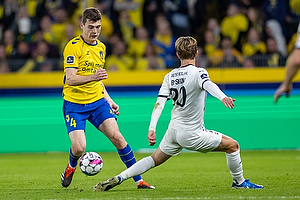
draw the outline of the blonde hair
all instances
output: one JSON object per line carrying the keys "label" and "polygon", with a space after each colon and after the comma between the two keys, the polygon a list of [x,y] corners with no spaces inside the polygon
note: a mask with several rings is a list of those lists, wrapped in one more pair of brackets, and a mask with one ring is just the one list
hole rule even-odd
{"label": "blonde hair", "polygon": [[194,38],[190,36],[186,36],[184,37],[180,37],[176,40],[175,45],[176,52],[177,52],[180,59],[194,59],[197,52],[197,40]]}

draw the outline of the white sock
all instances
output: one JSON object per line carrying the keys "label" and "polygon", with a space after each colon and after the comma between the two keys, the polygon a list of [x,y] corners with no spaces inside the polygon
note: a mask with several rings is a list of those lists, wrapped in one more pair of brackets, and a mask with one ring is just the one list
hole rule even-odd
{"label": "white sock", "polygon": [[147,171],[155,166],[155,163],[152,157],[150,156],[147,157],[142,159],[137,162],[130,167],[125,170],[118,175],[120,178],[121,176],[121,182],[134,176],[140,175]]}
{"label": "white sock", "polygon": [[224,153],[226,154],[227,164],[227,165],[230,170],[230,172],[234,181],[238,183],[236,184],[240,184],[244,182],[245,180],[243,176],[243,171],[241,159],[240,154],[240,150],[239,150],[235,152],[230,154],[228,153]]}

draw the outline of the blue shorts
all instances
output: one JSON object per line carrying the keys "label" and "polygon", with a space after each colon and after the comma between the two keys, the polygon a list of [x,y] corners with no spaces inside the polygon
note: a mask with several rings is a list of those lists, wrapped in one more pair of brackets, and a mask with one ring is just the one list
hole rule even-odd
{"label": "blue shorts", "polygon": [[86,124],[86,119],[98,129],[100,125],[101,125],[103,121],[109,118],[115,118],[116,120],[116,116],[107,101],[103,98],[99,100],[95,102],[88,104],[78,104],[74,103],[64,100],[63,105],[63,112],[67,129],[68,133],[75,130],[85,130]]}

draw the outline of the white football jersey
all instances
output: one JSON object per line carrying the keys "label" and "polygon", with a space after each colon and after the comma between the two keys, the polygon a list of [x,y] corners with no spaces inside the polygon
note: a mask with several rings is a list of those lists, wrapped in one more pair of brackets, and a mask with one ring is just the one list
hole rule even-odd
{"label": "white football jersey", "polygon": [[171,117],[170,126],[174,127],[183,128],[189,130],[196,130],[204,126],[204,122],[205,102],[207,94],[206,90],[203,89],[203,85],[206,81],[210,81],[208,73],[204,68],[198,68],[192,65],[188,65],[178,68],[174,69],[165,76],[161,87],[158,96],[172,98],[174,107],[173,108]]}

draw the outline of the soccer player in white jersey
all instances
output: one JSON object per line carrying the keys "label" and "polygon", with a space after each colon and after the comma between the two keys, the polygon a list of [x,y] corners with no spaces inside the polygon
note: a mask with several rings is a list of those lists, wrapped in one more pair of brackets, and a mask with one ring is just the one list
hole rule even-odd
{"label": "soccer player in white jersey", "polygon": [[206,153],[213,151],[221,151],[225,152],[227,160],[227,164],[232,176],[233,180],[232,188],[251,188],[260,189],[264,186],[254,184],[244,179],[239,147],[238,142],[227,136],[218,132],[205,129],[204,124],[204,114],[207,91],[213,96],[217,98],[228,108],[233,108],[235,100],[225,95],[216,84],[211,81],[207,72],[205,69],[195,67],[195,58],[197,55],[197,41],[192,37],[179,37],[175,44],[176,54],[181,61],[181,66],[173,70],[165,76],[156,101],[151,118],[148,136],[149,146],[156,144],[156,125],[163,109],[167,99],[172,98],[174,107],[173,108],[170,122],[167,130],[158,148],[152,155],[142,159],[118,175],[110,178],[95,185],[93,190],[100,191],[106,191],[121,183],[128,178],[141,174],[152,168],[161,164],[167,160],[172,156],[180,153],[183,148],[190,150]]}
{"label": "soccer player in white jersey", "polygon": [[295,43],[293,52],[289,55],[286,65],[286,70],[285,77],[283,81],[277,89],[274,95],[274,100],[275,104],[278,100],[278,98],[284,94],[288,97],[293,88],[292,84],[292,80],[296,74],[300,67],[300,24],[299,22],[298,29],[297,38],[296,43]]}

